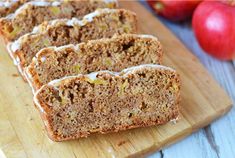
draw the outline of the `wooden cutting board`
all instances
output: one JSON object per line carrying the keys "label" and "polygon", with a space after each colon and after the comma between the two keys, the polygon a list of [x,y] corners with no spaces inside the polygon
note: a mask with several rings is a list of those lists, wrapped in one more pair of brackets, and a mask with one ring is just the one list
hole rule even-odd
{"label": "wooden cutting board", "polygon": [[114,133],[105,135],[94,135],[88,138],[84,138],[76,140],[63,142],[54,142],[48,139],[38,112],[33,105],[31,89],[17,74],[17,70],[12,61],[7,53],[2,40],[0,46],[0,138],[0,157],[13,158],[63,158],[98,157],[134,157],[154,152],[187,136],[193,132],[207,125],[217,118],[225,114],[231,108],[232,102],[224,91],[212,78],[194,55],[186,49],[182,43],[164,26],[142,6],[136,2],[122,2],[121,7],[132,10],[137,13],[139,24],[139,29],[141,33],[151,34],[157,36],[162,43],[165,52],[164,61],[165,65],[173,67],[180,73],[182,80],[182,90],[181,113],[181,117],[177,124],[169,123],[161,126],[144,128],[130,130],[118,133]]}

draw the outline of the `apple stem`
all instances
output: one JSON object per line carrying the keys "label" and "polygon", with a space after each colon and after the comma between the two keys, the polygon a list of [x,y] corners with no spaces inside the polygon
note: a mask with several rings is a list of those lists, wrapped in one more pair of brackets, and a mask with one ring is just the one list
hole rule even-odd
{"label": "apple stem", "polygon": [[162,11],[163,9],[164,11],[164,4],[160,2],[156,2],[154,5],[155,10],[158,12]]}

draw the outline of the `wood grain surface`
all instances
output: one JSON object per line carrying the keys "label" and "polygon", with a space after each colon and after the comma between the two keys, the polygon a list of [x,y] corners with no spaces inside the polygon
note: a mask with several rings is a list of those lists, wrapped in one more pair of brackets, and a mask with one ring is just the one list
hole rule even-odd
{"label": "wood grain surface", "polygon": [[38,112],[33,105],[32,100],[32,95],[30,87],[17,74],[17,70],[7,53],[1,40],[0,49],[0,73],[1,75],[0,82],[0,154],[8,158],[16,157],[17,158],[23,158],[27,157],[32,158],[54,158],[99,157],[124,157],[131,156],[133,157],[151,153],[177,141],[187,136],[193,132],[207,125],[212,121],[224,114],[231,108],[232,102],[224,91],[207,72],[196,57],[192,55],[176,37],[150,13],[142,6],[136,2],[122,2],[121,7],[135,11],[138,17],[140,33],[151,34],[157,36],[162,43],[165,52],[164,61],[165,65],[173,67],[180,73],[182,80],[182,90],[181,113],[181,117],[177,124],[169,123],[165,125],[154,127],[135,129],[117,133],[113,133],[105,135],[94,135],[88,138],[84,138],[76,140],[63,142],[54,142],[48,139]]}

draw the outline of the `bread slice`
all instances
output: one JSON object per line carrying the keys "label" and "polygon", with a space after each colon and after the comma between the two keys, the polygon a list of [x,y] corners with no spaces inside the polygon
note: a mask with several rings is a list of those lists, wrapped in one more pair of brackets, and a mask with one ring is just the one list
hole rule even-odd
{"label": "bread slice", "polygon": [[31,63],[32,59],[36,54],[39,51],[43,48],[50,46],[62,46],[68,44],[76,44],[90,40],[95,39],[106,38],[110,38],[115,34],[132,33],[136,33],[136,24],[137,26],[136,18],[136,14],[132,12],[122,9],[101,9],[85,16],[82,21],[75,19],[64,19],[51,21],[49,24],[43,24],[40,26],[35,28],[34,32],[23,36],[13,43],[8,45],[8,50],[15,63],[18,67],[20,72],[23,73],[23,69]]}
{"label": "bread slice", "polygon": [[52,140],[57,141],[67,140],[82,137],[86,137],[93,133],[98,133],[117,132],[123,130],[140,127],[163,124],[178,117],[179,113],[180,87],[179,75],[173,69],[163,66],[149,64],[151,65],[142,65],[126,69],[118,73],[107,71],[102,71],[93,73],[86,75],[79,74],[81,75],[67,77],[57,80],[55,80],[41,87],[34,96],[34,103],[39,109],[49,136]]}
{"label": "bread slice", "polygon": [[4,1],[0,1],[0,18],[3,17],[4,17],[12,13],[18,8],[26,2],[30,0],[2,0]]}
{"label": "bread slice", "polygon": [[151,63],[156,64],[161,64],[162,60],[162,48],[158,39],[152,36],[148,35],[122,34],[124,35],[114,36],[113,38],[107,39],[94,40],[76,45],[70,45],[59,47],[51,47],[42,49],[36,56],[32,61],[32,63],[27,67],[25,76],[32,87],[34,92],[40,88],[43,85],[53,80],[66,76],[76,75],[80,73],[85,74],[95,71],[103,70],[120,71],[126,68],[131,66],[135,66],[141,64],[147,64]]}
{"label": "bread slice", "polygon": [[64,1],[34,1],[26,3],[22,6],[12,15],[6,16],[8,17],[0,19],[0,31],[4,37],[6,41],[13,41],[17,39],[21,36],[27,33],[32,31],[34,26],[38,25],[45,21],[56,19],[69,18],[75,17],[80,18],[89,13],[94,11],[98,8],[115,8],[117,4],[115,0],[75,0],[69,1]]}

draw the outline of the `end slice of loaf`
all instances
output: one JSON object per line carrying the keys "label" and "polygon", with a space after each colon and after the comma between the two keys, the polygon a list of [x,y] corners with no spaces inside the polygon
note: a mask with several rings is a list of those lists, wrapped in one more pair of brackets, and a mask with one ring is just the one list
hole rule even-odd
{"label": "end slice of loaf", "polygon": [[34,102],[39,109],[50,138],[55,141],[59,141],[78,138],[87,136],[93,133],[98,133],[117,132],[123,130],[140,127],[163,124],[178,117],[179,113],[180,87],[179,75],[173,69],[163,66],[149,64],[151,65],[142,65],[126,69],[119,73],[104,71],[97,72],[86,75],[82,75],[66,77],[61,79],[52,81],[46,85],[45,85],[34,95]]}
{"label": "end slice of loaf", "polygon": [[21,37],[13,43],[8,45],[8,50],[15,63],[18,67],[19,71],[22,73],[24,68],[28,66],[31,63],[32,59],[36,54],[39,51],[43,48],[51,46],[62,46],[68,44],[76,44],[90,40],[104,38],[109,38],[116,34],[131,33],[136,33],[136,24],[137,26],[136,18],[136,14],[127,10],[121,9],[101,9],[85,16],[82,21],[75,19],[63,19],[51,21],[50,23],[39,27],[34,33],[27,34]]}
{"label": "end slice of loaf", "polygon": [[28,2],[23,5],[13,14],[1,19],[0,22],[0,31],[7,41],[13,41],[17,39],[21,36],[27,33],[32,31],[33,27],[40,24],[45,21],[56,19],[69,18],[75,17],[80,18],[89,13],[94,11],[98,8],[114,8],[117,6],[117,2],[114,0],[107,1],[105,0],[75,0],[70,1],[34,1]]}
{"label": "end slice of loaf", "polygon": [[80,74],[80,73],[85,74],[95,71],[106,70],[116,71],[118,72],[128,67],[143,64],[147,64],[151,63],[156,64],[161,64],[162,60],[162,48],[160,43],[157,38],[149,35],[122,34],[124,35],[114,36],[113,38],[94,40],[76,45],[70,45],[59,47],[51,47],[42,49],[35,57],[32,61],[32,63],[27,67],[25,76],[33,89],[34,92],[38,90],[41,86],[51,81],[51,80],[58,79],[65,76],[70,76]]}
{"label": "end slice of loaf", "polygon": [[30,0],[2,0],[4,1],[0,1],[0,18],[3,17],[4,17],[12,13],[18,8],[26,2]]}

